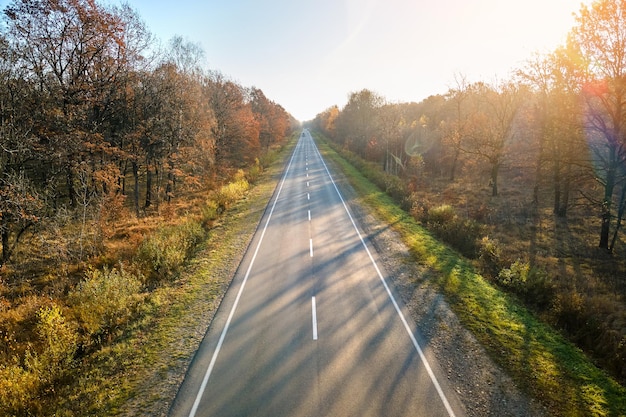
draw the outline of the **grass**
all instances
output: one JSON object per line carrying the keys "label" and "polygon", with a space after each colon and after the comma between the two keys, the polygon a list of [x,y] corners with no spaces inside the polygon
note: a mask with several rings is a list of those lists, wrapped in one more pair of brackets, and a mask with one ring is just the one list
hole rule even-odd
{"label": "grass", "polygon": [[404,211],[397,206],[387,194],[383,192],[364,177],[351,165],[329,147],[322,143],[320,149],[326,158],[334,161],[342,170],[360,196],[360,202],[371,208],[382,222],[392,225],[410,249],[416,261],[433,270],[436,282],[465,326],[470,329],[491,355],[514,379],[526,391],[543,402],[554,416],[626,416],[626,389],[598,368],[578,349],[557,332],[543,323],[513,299],[491,285],[477,272],[471,263],[437,240]]}

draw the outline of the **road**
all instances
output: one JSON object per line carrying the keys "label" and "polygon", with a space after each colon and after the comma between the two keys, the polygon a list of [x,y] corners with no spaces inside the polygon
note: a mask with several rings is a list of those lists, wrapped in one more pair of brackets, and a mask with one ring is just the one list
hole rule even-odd
{"label": "road", "polygon": [[304,130],[239,269],[189,369],[170,412],[170,416],[256,416],[310,417],[315,416],[433,416],[464,417],[463,408],[454,391],[449,388],[428,348],[415,333],[415,327],[376,262],[376,254],[360,231],[331,176],[308,131]]}

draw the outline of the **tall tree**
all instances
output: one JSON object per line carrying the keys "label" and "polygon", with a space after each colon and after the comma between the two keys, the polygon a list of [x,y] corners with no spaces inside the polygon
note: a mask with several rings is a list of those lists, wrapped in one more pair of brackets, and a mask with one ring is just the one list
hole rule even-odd
{"label": "tall tree", "polygon": [[473,100],[472,104],[476,106],[476,110],[471,117],[468,137],[463,149],[467,153],[475,155],[483,159],[489,164],[491,193],[494,197],[498,195],[498,183],[500,169],[507,159],[507,147],[514,133],[516,118],[523,102],[523,96],[518,85],[511,83],[506,83],[496,87],[492,87],[479,82],[472,87]]}
{"label": "tall tree", "polygon": [[[603,188],[601,207],[602,217],[599,247],[612,251],[619,231],[626,204],[626,0],[598,0],[589,6],[583,5],[577,17],[577,23],[569,37],[570,45],[578,50],[582,58],[581,63],[589,75],[589,79],[583,90],[586,101],[586,119],[592,143],[598,179]],[[609,238],[614,217],[613,239]]]}
{"label": "tall tree", "polygon": [[352,93],[349,98],[348,102],[342,110],[336,121],[337,134],[339,139],[347,149],[357,153],[364,157],[372,159],[377,159],[372,155],[382,156],[381,146],[377,141],[377,135],[379,127],[378,112],[384,103],[384,98],[369,90],[365,89],[358,92]]}

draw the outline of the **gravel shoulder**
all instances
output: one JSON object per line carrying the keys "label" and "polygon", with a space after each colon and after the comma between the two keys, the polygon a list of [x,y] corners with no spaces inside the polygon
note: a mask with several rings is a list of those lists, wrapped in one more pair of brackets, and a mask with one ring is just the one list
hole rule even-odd
{"label": "gravel shoulder", "polygon": [[338,169],[333,167],[334,179],[351,211],[368,240],[374,247],[390,282],[406,307],[417,326],[418,337],[427,343],[427,347],[435,356],[439,366],[447,376],[449,385],[453,387],[464,406],[467,415],[472,417],[485,416],[547,416],[548,412],[539,402],[529,397],[516,387],[515,383],[489,356],[470,331],[464,328],[441,294],[436,289],[429,279],[431,272],[417,263],[410,261],[411,257],[408,249],[390,226],[381,223],[366,206],[360,205],[358,196]]}

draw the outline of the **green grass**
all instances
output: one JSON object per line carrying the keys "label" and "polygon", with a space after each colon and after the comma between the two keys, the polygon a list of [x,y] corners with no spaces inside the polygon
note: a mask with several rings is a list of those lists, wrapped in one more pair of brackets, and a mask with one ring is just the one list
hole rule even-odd
{"label": "green grass", "polygon": [[544,324],[514,300],[488,283],[474,268],[470,262],[437,240],[411,217],[394,203],[392,199],[369,181],[343,158],[322,142],[318,141],[321,153],[340,167],[360,196],[360,201],[374,211],[381,222],[391,225],[400,235],[411,251],[416,261],[432,270],[437,284],[460,319],[485,347],[495,361],[501,365],[524,390],[544,403],[552,415],[567,416],[626,416],[626,389],[595,366],[583,353],[550,327]]}

